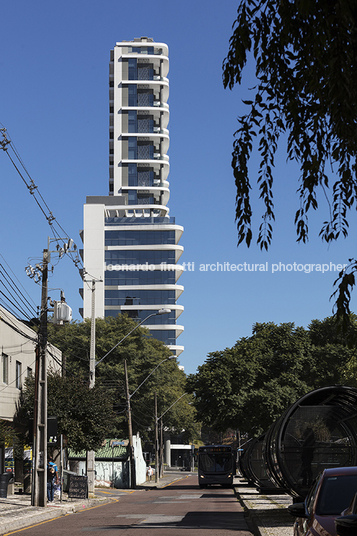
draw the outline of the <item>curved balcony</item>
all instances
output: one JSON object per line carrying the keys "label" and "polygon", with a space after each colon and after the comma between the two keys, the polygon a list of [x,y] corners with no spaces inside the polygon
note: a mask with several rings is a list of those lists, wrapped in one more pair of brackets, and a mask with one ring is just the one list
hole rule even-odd
{"label": "curved balcony", "polygon": [[[106,251],[110,252],[123,251],[132,251],[136,252],[141,251],[150,251],[171,252],[175,252],[175,263],[177,263],[184,251],[184,247],[180,245],[176,244],[143,244],[139,245],[134,243],[133,245],[111,246],[106,246]],[[173,266],[177,266],[168,263],[166,264],[167,270],[165,271],[171,271]],[[162,271],[162,267],[159,263],[157,270]],[[122,264],[126,264],[125,262]]]}
{"label": "curved balcony", "polygon": [[184,286],[180,285],[172,284],[147,284],[145,285],[113,285],[115,286],[107,285],[105,287],[106,289],[111,290],[135,291],[144,290],[151,290],[153,291],[158,290],[162,290],[175,291],[175,301],[180,297],[184,290]]}
{"label": "curved balcony", "polygon": [[172,353],[174,355],[178,357],[184,350],[184,346],[180,345],[167,345],[167,346]]}
{"label": "curved balcony", "polygon": [[[134,191],[138,193],[145,193],[152,194],[155,200],[154,205],[158,204],[167,205],[170,197],[170,191],[168,188],[164,188],[156,186],[128,186],[122,188],[122,193],[124,194],[130,191]],[[156,199],[161,200],[156,202]]]}
{"label": "curved balcony", "polygon": [[[165,323],[157,325],[145,325],[150,331],[152,330],[154,336],[155,330],[174,330],[176,333],[176,338],[180,335],[181,335],[184,330],[184,326],[175,324],[163,324]],[[174,346],[170,346],[170,348],[175,347],[176,347],[176,345]]]}
{"label": "curved balcony", "polygon": [[124,217],[165,217],[169,214],[169,210],[170,210],[167,206],[163,205],[155,204],[139,204],[135,205],[129,205],[125,206],[124,213]]}
{"label": "curved balcony", "polygon": [[149,167],[160,175],[162,181],[166,181],[169,173],[170,165],[168,161],[169,159],[167,156],[167,159],[141,159],[143,160],[135,159],[124,159],[120,162],[123,164],[132,164],[134,163]]}
{"label": "curved balcony", "polygon": [[155,151],[158,151],[161,145],[161,151],[166,154],[169,148],[170,139],[165,128],[165,132],[163,131],[159,133],[155,132],[144,132],[138,133],[140,132],[127,133],[123,134],[122,138],[125,139],[125,138],[134,137],[140,140],[140,138],[148,138],[154,142],[155,147]]}
{"label": "curved balcony", "polygon": [[[168,132],[167,128],[169,121],[170,114],[168,106],[164,108],[165,107],[153,106],[124,106],[120,109],[125,112],[134,111],[147,113],[148,115],[152,116],[155,121],[161,125],[161,129],[159,130],[164,130]],[[155,127],[158,128],[160,127]]]}
{"label": "curved balcony", "polygon": [[135,58],[139,60],[142,59],[144,54],[145,54],[145,59],[149,59],[155,70],[160,72],[161,77],[167,77],[169,70],[169,59],[167,55],[163,54],[150,54],[137,52],[132,52],[130,53],[126,53],[122,55],[122,59],[130,59]]}
{"label": "curved balcony", "polygon": [[124,87],[126,86],[135,85],[139,90],[141,86],[145,86],[145,90],[148,86],[153,92],[155,101],[161,101],[162,104],[167,103],[169,96],[169,83],[164,80],[154,81],[156,80],[124,80],[120,85]]}

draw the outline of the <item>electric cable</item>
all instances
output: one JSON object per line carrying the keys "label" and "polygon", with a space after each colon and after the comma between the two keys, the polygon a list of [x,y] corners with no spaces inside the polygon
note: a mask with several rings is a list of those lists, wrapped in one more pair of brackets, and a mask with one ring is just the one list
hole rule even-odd
{"label": "electric cable", "polygon": [[[57,249],[61,252],[68,255],[74,263],[80,273],[84,269],[78,254],[74,257],[73,254],[68,247],[68,244],[71,239],[63,228],[56,219],[38,188],[26,168],[19,154],[11,140],[6,136],[7,129],[2,125],[0,132],[4,138],[0,142],[0,146],[5,152],[35,201],[50,226],[54,239],[57,243]],[[65,240],[60,236],[61,234],[65,234]],[[22,167],[24,174],[20,171],[19,167]],[[24,176],[25,173],[28,177],[28,181]],[[11,150],[13,152],[14,158],[10,153]]]}

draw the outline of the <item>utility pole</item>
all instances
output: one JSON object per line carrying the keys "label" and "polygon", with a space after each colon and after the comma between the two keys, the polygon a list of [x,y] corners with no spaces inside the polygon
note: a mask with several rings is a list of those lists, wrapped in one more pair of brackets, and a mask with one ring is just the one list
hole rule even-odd
{"label": "utility pole", "polygon": [[163,421],[161,417],[160,422],[160,441],[159,466],[159,477],[162,478],[163,476],[163,432]]}
{"label": "utility pole", "polygon": [[127,364],[127,360],[124,360],[125,382],[126,396],[127,408],[128,422],[129,444],[130,473],[130,488],[135,490],[136,486],[136,471],[134,450],[133,443],[132,424],[132,420],[130,399],[128,379]]}
{"label": "utility pole", "polygon": [[[35,378],[34,415],[33,438],[32,492],[31,497],[31,502],[32,506],[46,506],[47,500],[47,384],[47,347],[48,333],[47,329],[48,311],[48,267],[51,256],[50,245],[51,239],[48,237],[48,248],[43,250],[43,256],[42,265],[36,264],[35,270],[30,264],[26,268],[26,273],[30,277],[37,283],[42,279],[40,323],[36,353]],[[61,324],[71,321],[71,309],[66,304],[63,295],[60,304],[55,301],[54,318],[55,322],[57,313]],[[70,239],[63,247],[51,253],[59,253],[60,257],[69,251],[74,241]],[[64,240],[56,237],[55,241]]]}
{"label": "utility pole", "polygon": [[47,500],[47,399],[47,367],[46,358],[47,336],[47,305],[48,283],[48,265],[50,258],[50,254],[47,248],[43,250],[42,277],[42,283],[41,306],[40,321],[39,340],[36,355],[35,401],[34,414],[34,459],[33,472],[32,495],[32,506],[46,506]]}
{"label": "utility pole", "polygon": [[159,470],[158,453],[158,428],[157,407],[157,393],[155,392],[155,420],[155,481],[157,484],[159,475],[158,474]]}
{"label": "utility pole", "polygon": [[[92,389],[95,384],[95,365],[96,367],[95,358],[95,280],[92,280],[92,289],[91,312],[91,328],[90,351],[90,369],[89,388]],[[87,475],[88,481],[88,497],[93,499],[95,492],[95,453],[92,449],[91,451],[87,451],[86,464]]]}

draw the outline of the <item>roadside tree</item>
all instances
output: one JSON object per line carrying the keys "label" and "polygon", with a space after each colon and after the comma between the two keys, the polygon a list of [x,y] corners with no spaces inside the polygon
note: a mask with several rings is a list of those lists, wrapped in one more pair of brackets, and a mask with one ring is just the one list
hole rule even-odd
{"label": "roadside tree", "polygon": [[[204,364],[198,368],[198,372],[188,377],[188,388],[194,395],[198,418],[204,425],[211,426],[216,432],[222,432],[229,428],[258,437],[293,403],[300,397],[315,388],[345,382],[349,368],[355,365],[355,351],[342,343],[336,330],[331,336],[331,329],[336,323],[332,318],[321,321],[313,321],[307,330],[292,323],[277,325],[273,323],[254,324],[252,337],[240,339],[233,348],[227,348],[220,352],[211,353]],[[355,332],[357,327],[354,321]]]}
{"label": "roadside tree", "polygon": [[[95,367],[95,386],[101,388],[112,404],[116,416],[111,431],[113,437],[126,437],[128,432],[127,427],[127,408],[125,390],[124,361],[127,360],[129,391],[131,395],[140,386],[138,390],[131,398],[133,433],[139,432],[144,439],[152,439],[155,425],[154,418],[154,398],[157,393],[158,417],[186,391],[186,375],[178,366],[176,358],[170,360],[171,352],[163,343],[153,337],[145,327],[139,327]],[[74,322],[66,326],[49,326],[49,341],[62,350],[65,362],[64,374],[68,377],[72,375],[88,382],[89,374],[90,321],[86,319],[83,323]],[[124,337],[135,327],[136,322],[125,315],[96,320],[96,361],[98,362]],[[196,434],[195,409],[190,403],[190,396],[184,396],[165,417],[165,424],[173,433],[178,434],[185,430],[186,436],[191,438]],[[164,360],[164,362],[152,373],[155,367]]]}
{"label": "roadside tree", "polygon": [[[312,2],[279,0],[240,0],[228,53],[223,63],[223,85],[231,89],[242,82],[245,65],[255,62],[256,85],[252,90],[252,97],[244,102],[248,109],[247,113],[239,117],[232,155],[232,164],[236,187],[236,218],[238,233],[238,244],[244,242],[249,246],[253,237],[252,226],[251,184],[248,165],[256,140],[260,161],[257,183],[263,206],[262,222],[259,228],[257,241],[261,249],[268,249],[272,240],[274,215],[273,188],[275,155],[281,141],[286,141],[287,159],[298,163],[300,170],[298,200],[295,221],[298,241],[306,242],[309,234],[308,217],[310,211],[318,209],[318,196],[327,199],[329,217],[322,223],[320,235],[327,243],[348,234],[348,210],[356,208],[357,190],[356,172],[357,136],[357,6],[353,0],[319,0]],[[350,291],[355,283],[356,260],[350,260],[349,269],[340,275],[336,304],[338,313],[349,314]]]}

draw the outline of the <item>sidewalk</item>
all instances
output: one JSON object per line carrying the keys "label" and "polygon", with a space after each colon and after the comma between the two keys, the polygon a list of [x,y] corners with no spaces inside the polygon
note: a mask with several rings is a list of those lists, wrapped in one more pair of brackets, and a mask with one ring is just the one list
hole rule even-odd
{"label": "sidewalk", "polygon": [[257,532],[257,535],[264,536],[293,536],[293,529],[294,519],[286,509],[292,502],[292,498],[286,494],[268,495],[260,494],[255,488],[248,485],[244,479],[236,478],[234,484],[234,489],[237,496],[245,510],[246,514],[252,522]]}
{"label": "sidewalk", "polygon": [[57,500],[52,504],[47,505],[47,507],[39,507],[31,506],[31,495],[27,494],[16,494],[12,495],[8,495],[7,498],[0,498],[0,536],[22,528],[23,528],[68,514],[76,512],[95,505],[103,504],[110,502],[110,498],[78,499],[69,499],[67,495],[63,494],[62,502]]}

